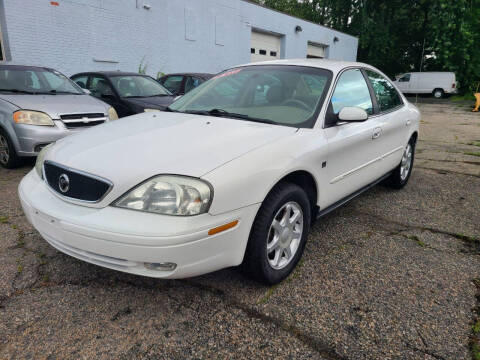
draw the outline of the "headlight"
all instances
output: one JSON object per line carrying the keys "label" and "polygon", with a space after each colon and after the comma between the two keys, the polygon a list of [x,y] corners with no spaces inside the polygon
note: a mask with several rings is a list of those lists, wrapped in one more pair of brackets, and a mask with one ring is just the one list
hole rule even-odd
{"label": "headlight", "polygon": [[34,111],[24,110],[20,110],[13,113],[13,118],[15,123],[22,124],[34,125],[43,126],[53,126],[55,125],[51,117],[45,113]]}
{"label": "headlight", "polygon": [[144,112],[150,112],[161,111],[158,109],[154,109],[146,108],[145,107]]}
{"label": "headlight", "polygon": [[35,169],[40,178],[44,179],[43,178],[43,164],[45,160],[45,157],[48,152],[49,148],[55,144],[53,143],[51,143],[43,148],[39,153],[37,157],[35,165]]}
{"label": "headlight", "polygon": [[213,195],[210,186],[205,182],[199,179],[182,176],[168,175],[161,175],[146,181],[124,195],[112,204],[113,206],[135,210],[167,215],[184,216],[189,216],[201,214],[208,211]]}
{"label": "headlight", "polygon": [[108,110],[108,114],[109,120],[118,120],[118,115],[116,111],[113,107],[110,107]]}

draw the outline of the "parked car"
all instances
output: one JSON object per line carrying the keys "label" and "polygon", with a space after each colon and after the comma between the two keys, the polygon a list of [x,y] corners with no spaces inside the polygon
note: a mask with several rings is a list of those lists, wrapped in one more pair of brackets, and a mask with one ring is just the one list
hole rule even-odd
{"label": "parked car", "polygon": [[245,272],[263,283],[276,284],[290,274],[302,255],[312,222],[315,218],[326,214],[382,180],[397,189],[407,185],[412,169],[419,125],[419,112],[380,71],[366,64],[305,59],[256,63],[227,70],[173,103],[166,112],[144,113],[135,117],[135,127],[129,120],[122,120],[93,129],[44,149],[34,169],[19,184],[21,204],[29,221],[52,246],[72,256],[101,266],[139,275],[163,278],[178,278],[194,276],[243,263]]}
{"label": "parked car", "polygon": [[42,67],[11,65],[0,65],[0,166],[7,168],[13,168],[21,164],[23,158],[36,156],[43,147],[63,137],[83,129],[106,122],[118,119],[114,109],[105,103],[89,96],[79,87],[67,77],[55,70]]}
{"label": "parked car", "polygon": [[120,117],[128,116],[146,111],[157,110],[161,110],[173,102],[175,98],[171,93],[150,76],[136,73],[113,71],[105,71],[101,72],[87,72],[76,74],[71,77],[79,86],[90,91],[92,95],[106,102],[114,107]]}
{"label": "parked car", "polygon": [[457,85],[455,73],[451,72],[414,72],[408,73],[399,76],[395,83],[400,90],[405,94],[431,94],[436,98],[441,98],[445,96],[445,94],[453,94],[457,93]]}
{"label": "parked car", "polygon": [[176,74],[172,74],[166,75],[162,77],[158,80],[160,84],[167,88],[171,93],[177,96],[183,95],[214,76],[214,74],[202,73],[178,73]]}

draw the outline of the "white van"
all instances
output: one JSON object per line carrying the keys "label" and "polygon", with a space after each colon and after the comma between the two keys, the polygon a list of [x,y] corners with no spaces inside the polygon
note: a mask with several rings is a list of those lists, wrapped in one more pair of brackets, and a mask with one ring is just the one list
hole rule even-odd
{"label": "white van", "polygon": [[455,73],[451,72],[411,72],[413,73],[408,73],[398,76],[395,83],[400,90],[405,94],[413,93],[414,94],[431,94],[436,98],[441,98],[446,94],[450,94],[457,93],[457,85]]}

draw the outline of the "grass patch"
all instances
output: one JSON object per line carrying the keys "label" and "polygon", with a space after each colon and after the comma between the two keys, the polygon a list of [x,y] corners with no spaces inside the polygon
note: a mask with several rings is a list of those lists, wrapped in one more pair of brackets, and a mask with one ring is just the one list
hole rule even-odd
{"label": "grass patch", "polygon": [[23,265],[19,264],[17,267],[17,271],[20,275],[22,273],[24,268]]}
{"label": "grass patch", "polygon": [[468,94],[459,95],[455,95],[450,97],[450,100],[453,102],[473,101],[475,101],[475,97],[470,93],[466,93]]}
{"label": "grass patch", "polygon": [[469,155],[473,156],[480,157],[480,152],[470,152],[468,151],[463,153],[466,155]]}
{"label": "grass patch", "polygon": [[473,325],[472,326],[472,330],[474,335],[478,335],[480,332],[480,319],[477,319]]}
{"label": "grass patch", "polygon": [[6,216],[0,216],[0,223],[4,224],[8,222],[8,217]]}
{"label": "grass patch", "polygon": [[418,238],[419,237],[414,235],[410,235],[406,237],[411,240],[416,242],[419,246],[424,247],[428,246],[423,241]]}

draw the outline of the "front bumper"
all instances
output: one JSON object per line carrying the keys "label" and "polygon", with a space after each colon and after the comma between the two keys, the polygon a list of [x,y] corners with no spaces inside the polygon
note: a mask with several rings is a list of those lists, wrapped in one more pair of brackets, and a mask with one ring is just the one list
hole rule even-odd
{"label": "front bumper", "polygon": [[18,142],[18,147],[16,150],[19,156],[37,156],[42,147],[43,147],[75,132],[83,130],[85,128],[81,128],[78,130],[70,130],[65,127],[61,121],[54,121],[56,126],[37,126],[21,124],[15,124],[14,129]]}
{"label": "front bumper", "polygon": [[[227,267],[237,265],[242,262],[251,226],[260,205],[256,204],[230,212],[214,216],[207,214],[186,218],[151,214],[108,206],[100,209],[81,206],[65,202],[51,192],[33,169],[19,184],[19,195],[23,209],[29,222],[36,228],[45,240],[60,251],[77,258],[97,265],[121,271],[145,276],[163,278],[182,278],[200,275]],[[164,262],[174,263],[178,266],[172,271],[149,270],[145,267],[145,263],[162,263]],[[208,230],[235,220],[239,221],[235,227],[215,235],[208,235]]]}

